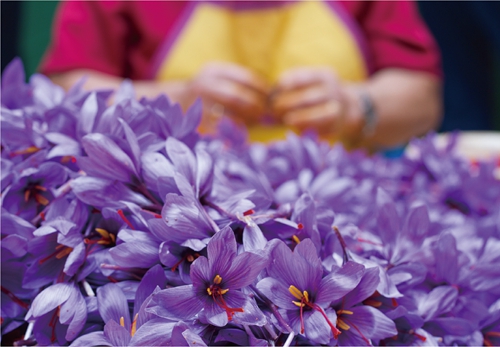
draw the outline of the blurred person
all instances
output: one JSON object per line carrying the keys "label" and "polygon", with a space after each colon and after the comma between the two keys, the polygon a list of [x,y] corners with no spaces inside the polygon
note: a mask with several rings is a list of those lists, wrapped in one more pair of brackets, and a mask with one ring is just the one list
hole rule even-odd
{"label": "blurred person", "polygon": [[86,88],[117,88],[125,77],[133,81],[138,96],[153,97],[165,92],[172,101],[179,102],[185,110],[198,96],[202,98],[204,107],[202,129],[209,132],[221,115],[229,116],[248,126],[251,139],[266,140],[283,137],[286,127],[300,132],[310,129],[315,130],[324,138],[341,140],[349,146],[365,146],[377,149],[401,144],[438,126],[441,113],[441,76],[439,56],[435,43],[419,16],[415,4],[410,1],[385,2],[319,1],[199,1],[195,2],[99,1],[61,3],[56,15],[51,44],[40,67],[53,81],[67,89],[83,76],[87,74]]}

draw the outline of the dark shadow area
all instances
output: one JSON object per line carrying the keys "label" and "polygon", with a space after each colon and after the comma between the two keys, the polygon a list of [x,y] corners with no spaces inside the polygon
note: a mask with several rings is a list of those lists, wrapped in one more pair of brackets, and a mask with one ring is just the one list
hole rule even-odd
{"label": "dark shadow area", "polygon": [[4,69],[13,58],[19,55],[19,33],[20,19],[21,1],[0,1],[1,11],[1,71],[3,72]]}
{"label": "dark shadow area", "polygon": [[445,115],[440,131],[465,130],[499,130],[500,108],[496,100],[499,98],[500,84],[499,72],[500,66],[500,2],[465,1],[457,2],[445,2],[423,1],[418,3],[422,15],[436,39],[441,50],[443,66],[445,76],[444,95]]}

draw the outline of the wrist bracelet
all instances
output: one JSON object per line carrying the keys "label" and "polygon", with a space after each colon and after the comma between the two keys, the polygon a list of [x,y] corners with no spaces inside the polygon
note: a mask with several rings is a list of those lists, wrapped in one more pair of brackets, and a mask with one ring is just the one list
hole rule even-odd
{"label": "wrist bracelet", "polygon": [[364,126],[362,130],[364,136],[370,136],[374,134],[376,126],[377,120],[377,113],[376,113],[373,101],[369,94],[365,92],[361,92],[360,95],[361,100],[363,109],[363,114],[365,122]]}

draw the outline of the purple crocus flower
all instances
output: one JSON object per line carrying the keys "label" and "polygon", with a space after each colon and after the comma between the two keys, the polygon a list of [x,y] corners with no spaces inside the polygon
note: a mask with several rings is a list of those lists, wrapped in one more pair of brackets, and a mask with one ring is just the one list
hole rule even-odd
{"label": "purple crocus flower", "polygon": [[[362,278],[354,289],[348,293],[341,299],[337,299],[332,305],[336,312],[337,316],[337,327],[343,332],[338,337],[338,346],[350,346],[371,345],[370,340],[378,340],[397,335],[397,331],[394,322],[377,309],[369,305],[361,305],[362,302],[373,295],[379,283],[378,268],[369,268],[365,270]],[[329,343],[333,344],[334,340]]]}
{"label": "purple crocus flower", "polygon": [[[196,259],[191,266],[191,275],[192,285],[180,286],[163,290],[154,295],[150,305],[148,311],[164,318],[188,320],[197,316],[202,317],[209,323],[216,326],[224,326],[230,321],[235,321],[246,324],[254,324],[262,320],[262,315],[255,305],[251,306],[250,297],[239,290],[253,282],[266,264],[266,259],[254,253],[244,252],[238,255],[236,242],[233,232],[230,228],[225,228],[216,234],[207,245],[208,258],[201,256]],[[247,312],[245,310],[249,304],[252,309]]]}
{"label": "purple crocus flower", "polygon": [[207,256],[205,249],[196,251],[188,247],[181,246],[175,243],[171,242],[164,242],[160,245],[159,252],[159,257],[162,264],[171,269],[172,273],[177,270],[182,281],[187,284],[191,284],[190,271],[191,264],[201,255]]}
{"label": "purple crocus flower", "polygon": [[32,105],[33,103],[32,87],[25,83],[25,76],[23,64],[20,58],[15,58],[5,69],[2,75],[1,87],[2,95],[2,106],[11,109],[16,109]]}
{"label": "purple crocus flower", "polygon": [[30,168],[23,171],[18,180],[11,185],[3,200],[3,206],[8,211],[27,220],[33,219],[37,214],[41,212],[43,208],[49,204],[54,197],[52,190],[65,183],[67,177],[67,173],[64,167],[57,163],[48,162],[41,164],[39,168]]}
{"label": "purple crocus flower", "polygon": [[[138,326],[138,317],[139,313],[135,314],[133,320],[131,320],[126,297],[122,291],[116,284],[110,283],[98,289],[97,293],[98,307],[102,318],[106,323],[104,327],[104,331],[95,331],[80,337],[72,343],[72,346],[83,346],[94,345],[117,346],[166,345],[170,338],[171,331],[175,323],[164,319],[154,319],[146,322],[142,325]],[[144,338],[148,338],[148,343],[143,343]]]}
{"label": "purple crocus flower", "polygon": [[27,314],[25,319],[28,321],[34,321],[33,333],[39,344],[46,345],[53,344],[57,342],[61,345],[76,338],[84,325],[87,317],[87,309],[85,301],[80,291],[74,284],[68,283],[58,283],[45,289],[34,299],[30,309]]}
{"label": "purple crocus flower", "polygon": [[150,219],[148,223],[152,233],[161,241],[170,241],[175,242],[181,245],[190,247],[197,252],[202,249],[210,237],[219,229],[198,201],[192,196],[186,196],[170,193],[165,198],[165,203],[161,213],[162,219]]}
{"label": "purple crocus flower", "polygon": [[314,343],[327,344],[332,337],[337,338],[341,331],[335,326],[335,316],[329,317],[325,311],[333,301],[341,298],[358,284],[364,271],[364,266],[351,262],[346,264],[343,268],[324,277],[322,265],[313,242],[309,239],[305,239],[296,246],[293,252],[282,241],[278,241],[270,255],[271,261],[267,269],[269,277],[262,279],[257,285],[258,290],[282,310],[294,332],[303,334]]}

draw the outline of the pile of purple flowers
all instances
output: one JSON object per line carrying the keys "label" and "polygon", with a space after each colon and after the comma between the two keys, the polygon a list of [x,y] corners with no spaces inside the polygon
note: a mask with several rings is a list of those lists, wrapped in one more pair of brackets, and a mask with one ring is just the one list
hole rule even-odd
{"label": "pile of purple flowers", "polygon": [[136,100],[130,83],[125,82],[110,101],[111,91],[83,92],[81,82],[66,93],[43,76],[34,74],[26,85],[21,61],[15,60],[2,76],[1,198],[1,329],[3,341],[20,345],[194,346],[217,345],[487,345],[500,345],[500,181],[494,161],[471,163],[453,154],[454,136],[445,147],[436,146],[434,134],[411,143],[412,151],[397,161],[325,144],[310,136],[289,135],[287,140],[268,145],[247,143],[245,131],[225,120],[214,137],[201,137],[196,131],[202,112],[198,101],[184,114],[178,105],[172,105],[166,97]]}

